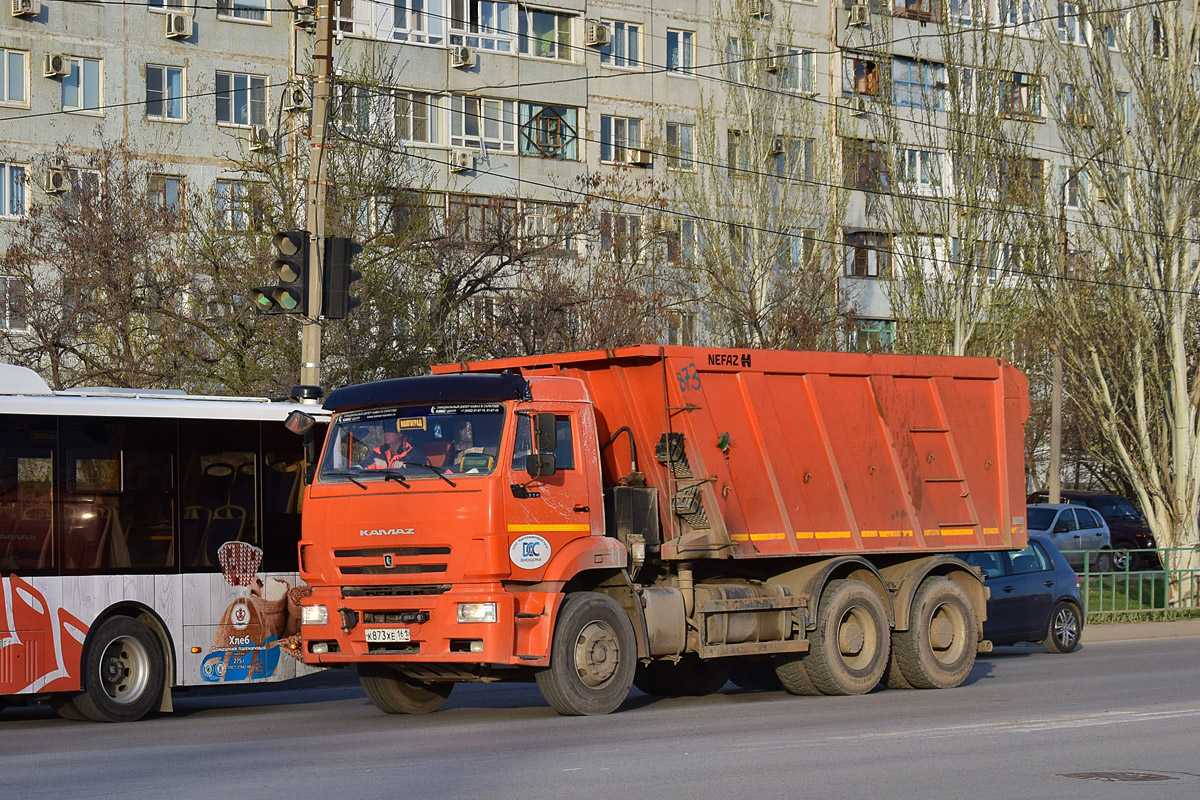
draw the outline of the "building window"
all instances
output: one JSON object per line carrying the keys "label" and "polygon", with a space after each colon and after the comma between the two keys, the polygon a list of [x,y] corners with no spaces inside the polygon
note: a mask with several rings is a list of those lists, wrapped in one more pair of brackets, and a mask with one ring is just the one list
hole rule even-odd
{"label": "building window", "polygon": [[12,331],[26,330],[26,320],[24,315],[25,305],[25,282],[18,277],[0,276],[0,329]]}
{"label": "building window", "polygon": [[371,104],[372,96],[371,89],[366,86],[347,83],[336,85],[337,111],[336,115],[344,132],[350,132],[360,135],[366,135],[371,130]]}
{"label": "building window", "polygon": [[1044,161],[1036,158],[1014,158],[1001,160],[1002,196],[1007,203],[1017,206],[1030,206],[1039,203],[1043,197],[1043,183]]}
{"label": "building window", "polygon": [[146,115],[149,119],[182,121],[185,115],[184,96],[184,70],[179,67],[146,65]]}
{"label": "building window", "polygon": [[601,254],[610,255],[616,261],[626,263],[637,261],[640,256],[640,229],[641,217],[637,214],[622,213],[605,211],[601,213]]}
{"label": "building window", "polygon": [[453,233],[459,241],[472,244],[489,245],[512,242],[518,234],[517,223],[518,217],[516,200],[512,198],[462,195],[454,195],[449,198],[449,218]]}
{"label": "building window", "polygon": [[682,218],[676,218],[674,228],[666,232],[666,252],[668,264],[681,265],[694,263],[696,255],[696,228],[694,219]]}
{"label": "building window", "polygon": [[640,127],[642,123],[640,119],[601,115],[601,161],[610,162],[630,162],[630,151],[641,147]]}
{"label": "building window", "polygon": [[694,75],[696,58],[695,33],[690,31],[667,29],[667,67],[668,71],[675,74]]}
{"label": "building window", "polygon": [[218,17],[255,21],[267,21],[267,0],[217,0],[217,11]]}
{"label": "building window", "polygon": [[0,103],[12,105],[28,106],[28,51],[0,49]]}
{"label": "building window", "polygon": [[1035,9],[1036,3],[1032,0],[999,0],[999,20],[1002,25],[1010,27],[1017,26],[1026,27],[1035,24]]}
{"label": "building window", "polygon": [[148,203],[160,217],[163,222],[163,227],[171,227],[183,217],[184,179],[180,176],[156,174],[148,175],[146,198]]}
{"label": "building window", "polygon": [[610,32],[610,43],[600,49],[600,59],[602,64],[614,67],[630,69],[640,69],[642,65],[640,58],[640,47],[641,25],[619,21],[603,20],[603,24],[607,26]]}
{"label": "building window", "polygon": [[27,171],[26,165],[0,162],[0,181],[4,184],[0,188],[0,215],[10,218],[24,217],[27,212],[26,189]]}
{"label": "building window", "polygon": [[743,132],[731,129],[727,131],[727,166],[732,177],[740,177],[749,167],[749,159],[747,138]]}
{"label": "building window", "polygon": [[1063,208],[1078,210],[1084,208],[1087,200],[1088,184],[1088,176],[1086,170],[1081,170],[1069,167],[1061,167],[1059,171],[1059,179]]}
{"label": "building window", "polygon": [[241,126],[264,125],[266,121],[266,111],[267,101],[265,76],[217,71],[216,76],[216,115],[218,123]]}
{"label": "building window", "polygon": [[774,66],[778,74],[780,88],[805,93],[815,93],[814,54],[812,50],[804,49],[781,45],[776,48]]}
{"label": "building window", "polygon": [[568,205],[531,201],[524,204],[523,213],[524,237],[531,245],[563,253],[574,252],[572,228],[573,208]]}
{"label": "building window", "polygon": [[741,82],[743,71],[743,63],[742,46],[739,37],[728,37],[726,41],[725,58],[725,65],[726,79],[735,82]]}
{"label": "building window", "polygon": [[489,0],[451,0],[450,41],[451,45],[465,45],[479,49],[506,53],[513,52],[514,26],[514,7],[512,3]]}
{"label": "building window", "polygon": [[880,63],[877,58],[855,53],[847,53],[843,59],[843,92],[847,94],[876,97],[881,94],[881,78]]}
{"label": "building window", "polygon": [[1059,42],[1078,45],[1087,45],[1087,23],[1082,15],[1080,6],[1070,3],[1058,3],[1058,10],[1057,26]]}
{"label": "building window", "polygon": [[896,165],[896,177],[898,189],[907,193],[926,194],[940,194],[942,189],[942,155],[941,151],[918,148],[900,147],[897,152]]}
{"label": "building window", "polygon": [[926,21],[933,20],[940,8],[939,0],[894,0],[893,11],[895,16]]}
{"label": "building window", "polygon": [[960,27],[985,27],[988,19],[987,0],[948,0],[948,19],[951,24]]}
{"label": "building window", "polygon": [[1131,93],[1127,92],[1117,92],[1116,94],[1120,117],[1120,121],[1127,127],[1132,125],[1133,113]]}
{"label": "building window", "polygon": [[816,231],[811,229],[794,229],[789,236],[788,257],[792,266],[801,267],[814,264],[817,253],[817,244]]}
{"label": "building window", "polygon": [[1118,51],[1123,49],[1123,43],[1129,35],[1130,17],[1129,12],[1110,12],[1099,15],[1102,27],[1104,43],[1111,50]]}
{"label": "building window", "polygon": [[916,60],[902,57],[894,57],[893,62],[892,78],[893,84],[893,103],[898,106],[923,109],[943,110],[945,106],[945,68],[943,64]]}
{"label": "building window", "polygon": [[147,0],[149,9],[154,10],[173,11],[187,8],[187,0]]}
{"label": "building window", "polygon": [[853,326],[849,333],[847,348],[850,352],[869,353],[887,353],[892,351],[895,338],[895,322],[892,320],[857,318],[854,322]]}
{"label": "building window", "polygon": [[237,232],[263,231],[265,222],[265,207],[261,184],[246,181],[217,179],[214,204],[223,230]]}
{"label": "building window", "polygon": [[527,8],[523,8],[518,11],[519,21],[519,50],[521,54],[535,57],[568,61],[572,60],[572,16]]}
{"label": "building window", "polygon": [[843,164],[845,172],[845,186],[849,188],[872,191],[887,191],[889,180],[887,154],[883,146],[877,141],[854,139],[843,139]]}
{"label": "building window", "polygon": [[578,159],[578,135],[577,131],[578,109],[570,107],[520,103],[521,155],[572,160]]}
{"label": "building window", "polygon": [[450,146],[481,149],[485,148],[499,152],[516,153],[516,105],[515,101],[456,95],[451,97],[451,127]]}
{"label": "building window", "polygon": [[694,125],[668,121],[666,125],[666,137],[668,164],[669,169],[689,171],[694,170]]}
{"label": "building window", "polygon": [[882,233],[866,232],[845,233],[844,256],[845,260],[845,274],[850,277],[881,278],[888,278],[891,246],[890,235]]}
{"label": "building window", "polygon": [[695,346],[696,338],[696,316],[693,312],[673,311],[667,313],[667,345]]}
{"label": "building window", "polygon": [[399,41],[439,45],[443,43],[445,20],[442,0],[393,0],[392,38]]}
{"label": "building window", "polygon": [[102,78],[102,63],[100,59],[73,57],[68,59],[72,72],[62,78],[62,106],[64,111],[92,111],[99,110],[101,106]]}
{"label": "building window", "polygon": [[427,144],[438,144],[442,142],[442,100],[440,96],[428,93],[403,90],[394,90],[396,136],[403,142]]}
{"label": "building window", "polygon": [[814,179],[815,140],[811,138],[776,137],[773,149],[774,175],[794,180],[810,181]]}
{"label": "building window", "polygon": [[1026,73],[1012,72],[1009,80],[1004,81],[1001,92],[1002,111],[1011,116],[1027,118],[1041,117],[1042,111],[1040,89],[1040,82],[1037,76],[1032,76]]}

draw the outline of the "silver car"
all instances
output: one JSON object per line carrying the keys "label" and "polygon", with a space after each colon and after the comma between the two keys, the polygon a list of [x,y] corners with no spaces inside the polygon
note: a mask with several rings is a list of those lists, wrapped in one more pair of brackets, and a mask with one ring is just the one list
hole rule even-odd
{"label": "silver car", "polygon": [[1030,533],[1041,533],[1046,535],[1062,552],[1074,569],[1081,570],[1087,562],[1094,572],[1111,572],[1113,561],[1110,531],[1105,521],[1093,508],[1075,504],[1045,504],[1027,505],[1027,527]]}

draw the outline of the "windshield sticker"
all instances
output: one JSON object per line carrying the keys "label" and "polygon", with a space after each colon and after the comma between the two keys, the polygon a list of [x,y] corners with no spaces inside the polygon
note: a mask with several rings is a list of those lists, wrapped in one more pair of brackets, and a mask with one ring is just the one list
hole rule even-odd
{"label": "windshield sticker", "polygon": [[433,406],[430,414],[441,415],[466,414],[498,413],[502,413],[504,408],[503,404],[496,403],[492,404],[478,404],[446,406]]}
{"label": "windshield sticker", "polygon": [[423,416],[418,418],[398,419],[396,425],[397,431],[412,430],[426,430],[426,420]]}
{"label": "windshield sticker", "polygon": [[551,553],[551,544],[541,536],[529,534],[517,538],[510,547],[510,559],[516,567],[530,570],[539,568],[548,563]]}

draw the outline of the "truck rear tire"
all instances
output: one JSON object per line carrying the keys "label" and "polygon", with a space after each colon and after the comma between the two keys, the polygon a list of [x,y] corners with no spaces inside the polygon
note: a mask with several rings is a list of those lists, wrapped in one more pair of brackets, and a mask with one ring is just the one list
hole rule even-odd
{"label": "truck rear tire", "polygon": [[973,667],[978,646],[978,626],[971,602],[964,588],[952,579],[944,577],[930,577],[923,582],[913,598],[909,630],[895,634],[896,661],[904,678],[916,689],[955,688],[964,681]]}
{"label": "truck rear tire", "polygon": [[809,654],[803,658],[803,665],[814,686],[822,693],[828,695],[855,695],[868,693],[880,682],[888,663],[890,644],[888,620],[882,600],[869,586],[859,580],[835,580],[827,584],[821,596],[816,629],[812,634]]}
{"label": "truck rear tire", "polygon": [[435,711],[445,702],[455,685],[451,682],[422,682],[409,678],[390,665],[378,663],[357,664],[359,682],[368,698],[381,711],[391,714],[423,714]]}
{"label": "truck rear tire", "polygon": [[785,691],[791,694],[799,696],[817,696],[823,694],[813,682],[807,671],[805,664],[807,653],[786,653],[774,657],[774,665],[775,673]]}
{"label": "truck rear tire", "polygon": [[637,655],[633,628],[624,610],[609,596],[594,592],[579,592],[568,595],[559,612],[551,648],[550,666],[537,672],[536,682],[544,698],[559,714],[570,716],[607,714],[619,707],[628,695],[634,677]]}
{"label": "truck rear tire", "polygon": [[142,719],[158,707],[165,683],[165,658],[159,638],[145,624],[131,617],[113,616],[104,621],[89,635],[83,659],[83,692],[55,696],[50,702],[63,719],[103,722],[128,722]]}

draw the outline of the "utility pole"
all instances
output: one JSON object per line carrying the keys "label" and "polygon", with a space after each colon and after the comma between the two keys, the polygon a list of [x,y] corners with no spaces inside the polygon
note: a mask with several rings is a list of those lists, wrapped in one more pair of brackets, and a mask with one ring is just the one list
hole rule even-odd
{"label": "utility pole", "polygon": [[317,386],[321,385],[321,313],[325,235],[325,214],[327,189],[326,128],[333,73],[333,23],[336,0],[325,0],[318,8],[317,30],[313,58],[313,94],[310,142],[310,166],[307,197],[306,219],[311,241],[307,296],[308,302],[302,327],[300,384]]}

